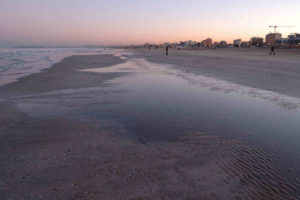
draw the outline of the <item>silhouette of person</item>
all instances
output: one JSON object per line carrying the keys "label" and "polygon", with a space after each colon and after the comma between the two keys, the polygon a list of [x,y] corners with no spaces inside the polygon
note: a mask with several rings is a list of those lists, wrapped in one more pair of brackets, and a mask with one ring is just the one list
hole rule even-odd
{"label": "silhouette of person", "polygon": [[166,46],[166,56],[168,56],[168,50],[169,46]]}
{"label": "silhouette of person", "polygon": [[271,46],[271,50],[270,55],[272,55],[272,53],[275,57],[275,50],[274,46]]}

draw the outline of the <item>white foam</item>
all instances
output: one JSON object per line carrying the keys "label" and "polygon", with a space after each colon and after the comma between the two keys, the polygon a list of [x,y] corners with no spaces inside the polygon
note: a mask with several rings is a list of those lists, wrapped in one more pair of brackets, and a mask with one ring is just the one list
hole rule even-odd
{"label": "white foam", "polygon": [[56,63],[60,61],[64,58],[73,55],[98,54],[103,50],[102,48],[98,49],[92,48],[34,48],[36,49],[24,48],[16,49],[0,49],[0,85],[2,85],[13,82],[22,77],[30,74],[39,72],[43,69],[47,68]]}

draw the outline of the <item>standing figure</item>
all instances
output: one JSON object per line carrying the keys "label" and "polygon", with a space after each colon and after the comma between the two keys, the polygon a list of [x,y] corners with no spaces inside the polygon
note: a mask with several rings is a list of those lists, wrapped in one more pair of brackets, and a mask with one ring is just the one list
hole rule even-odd
{"label": "standing figure", "polygon": [[275,57],[275,50],[274,46],[271,46],[271,49],[270,56],[273,54]]}
{"label": "standing figure", "polygon": [[168,50],[169,46],[166,46],[166,56],[168,56]]}

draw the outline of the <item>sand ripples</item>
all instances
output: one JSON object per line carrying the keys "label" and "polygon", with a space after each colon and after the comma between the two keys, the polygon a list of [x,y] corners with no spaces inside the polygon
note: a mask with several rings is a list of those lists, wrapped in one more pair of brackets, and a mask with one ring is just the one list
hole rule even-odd
{"label": "sand ripples", "polygon": [[265,151],[256,149],[256,148],[248,146],[237,140],[230,142],[232,144],[225,147],[221,153],[220,158],[219,164],[227,176],[227,179],[235,179],[240,185],[245,187],[249,189],[249,199],[299,199],[300,197],[299,190],[300,186],[300,182],[296,179],[291,178],[294,171],[285,170],[272,166],[272,161],[276,159],[274,155]]}

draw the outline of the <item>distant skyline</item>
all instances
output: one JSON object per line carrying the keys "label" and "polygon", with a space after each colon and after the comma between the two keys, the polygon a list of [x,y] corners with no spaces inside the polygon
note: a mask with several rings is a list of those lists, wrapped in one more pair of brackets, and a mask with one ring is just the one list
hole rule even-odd
{"label": "distant skyline", "polygon": [[285,38],[289,33],[300,32],[300,0],[294,0],[285,1],[279,0],[242,0],[208,0],[191,0],[187,1],[177,0],[93,0],[0,0],[0,47],[9,47],[23,45],[50,46],[72,46],[95,45],[119,45],[142,44],[148,42],[152,43],[175,42],[190,40],[200,41],[209,37],[216,41],[225,40],[231,43],[233,39],[241,38],[248,41],[253,36],[263,37],[272,30],[269,25],[297,26],[293,28],[278,28]]}

